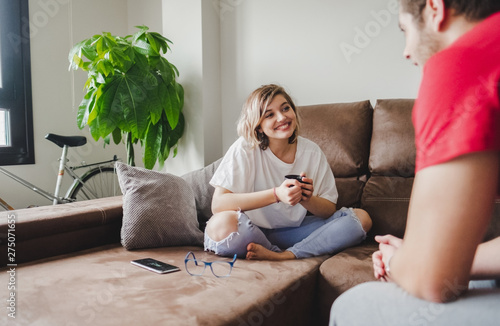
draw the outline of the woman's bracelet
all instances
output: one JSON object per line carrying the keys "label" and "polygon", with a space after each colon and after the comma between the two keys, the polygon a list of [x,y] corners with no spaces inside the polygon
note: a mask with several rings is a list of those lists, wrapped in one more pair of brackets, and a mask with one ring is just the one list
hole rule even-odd
{"label": "woman's bracelet", "polygon": [[276,193],[276,187],[274,187],[273,190],[274,195],[276,202],[277,203],[281,202],[280,201]]}

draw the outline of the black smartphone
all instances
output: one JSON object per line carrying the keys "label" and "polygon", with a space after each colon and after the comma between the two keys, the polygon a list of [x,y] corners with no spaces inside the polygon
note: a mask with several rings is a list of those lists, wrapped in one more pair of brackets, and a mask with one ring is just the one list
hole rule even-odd
{"label": "black smartphone", "polygon": [[180,271],[178,267],[159,261],[155,259],[149,258],[145,258],[143,259],[135,260],[131,261],[131,263],[138,266],[160,274],[171,273],[171,272]]}

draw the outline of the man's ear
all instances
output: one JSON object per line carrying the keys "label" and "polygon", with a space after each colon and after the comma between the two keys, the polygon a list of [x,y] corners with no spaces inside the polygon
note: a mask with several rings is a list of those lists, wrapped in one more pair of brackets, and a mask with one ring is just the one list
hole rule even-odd
{"label": "man's ear", "polygon": [[445,21],[447,12],[445,7],[444,0],[427,0],[426,6],[424,10],[425,20],[430,27],[436,32],[442,31],[443,25]]}

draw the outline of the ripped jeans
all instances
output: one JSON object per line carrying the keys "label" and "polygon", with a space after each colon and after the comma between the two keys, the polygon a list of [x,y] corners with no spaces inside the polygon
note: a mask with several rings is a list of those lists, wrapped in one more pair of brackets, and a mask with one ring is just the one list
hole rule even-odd
{"label": "ripped jeans", "polygon": [[363,241],[366,237],[366,233],[352,208],[343,207],[327,219],[314,216],[306,216],[301,225],[297,227],[270,229],[260,228],[253,224],[244,212],[238,212],[238,231],[232,233],[222,241],[213,241],[205,231],[204,242],[205,251],[213,251],[217,255],[230,257],[237,253],[239,258],[245,258],[248,244],[253,242],[261,245],[271,251],[280,252],[284,249],[292,252],[296,258],[304,258],[329,254],[334,254]]}

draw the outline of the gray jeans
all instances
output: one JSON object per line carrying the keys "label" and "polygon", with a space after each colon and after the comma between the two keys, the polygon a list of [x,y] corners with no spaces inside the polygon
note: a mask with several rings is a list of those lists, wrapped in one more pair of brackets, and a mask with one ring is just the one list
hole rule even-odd
{"label": "gray jeans", "polygon": [[328,219],[312,216],[307,216],[300,226],[274,229],[268,229],[260,228],[253,224],[246,214],[238,211],[238,231],[231,234],[226,238],[217,242],[211,239],[205,231],[204,249],[212,251],[218,255],[232,257],[235,253],[241,258],[245,258],[247,251],[247,245],[252,242],[259,244],[272,251],[279,252],[283,249],[289,250],[298,258],[304,258],[336,253],[348,247],[358,244],[366,238],[366,233],[363,229],[359,219],[352,208],[341,208]]}
{"label": "gray jeans", "polygon": [[500,288],[477,288],[471,289],[452,302],[441,304],[422,300],[412,296],[393,283],[369,282],[357,286],[342,294],[334,303],[331,310],[330,326],[362,325],[387,326],[410,325],[414,326],[437,325],[455,326],[462,325],[476,325],[481,326],[500,325]]}

